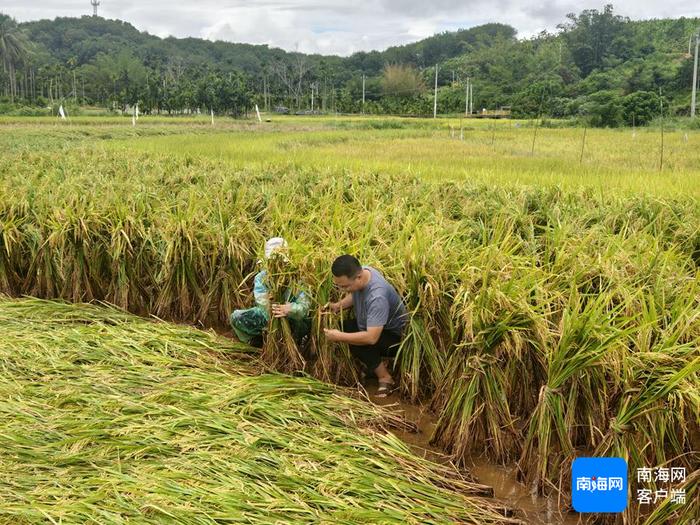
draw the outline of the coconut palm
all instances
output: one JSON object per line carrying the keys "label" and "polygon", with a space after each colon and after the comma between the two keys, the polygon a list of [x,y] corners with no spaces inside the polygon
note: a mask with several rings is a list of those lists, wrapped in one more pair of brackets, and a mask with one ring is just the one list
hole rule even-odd
{"label": "coconut palm", "polygon": [[8,76],[8,84],[10,98],[14,102],[14,97],[17,91],[15,73],[16,65],[24,63],[28,55],[30,45],[27,38],[17,25],[16,21],[12,18],[6,15],[0,13],[0,61],[2,61],[4,75]]}

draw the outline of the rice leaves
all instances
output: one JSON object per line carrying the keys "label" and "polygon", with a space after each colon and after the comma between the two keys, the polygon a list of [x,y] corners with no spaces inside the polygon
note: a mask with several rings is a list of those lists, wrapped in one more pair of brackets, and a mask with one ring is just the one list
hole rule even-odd
{"label": "rice leaves", "polygon": [[428,462],[410,453],[404,444],[384,429],[403,424],[398,418],[367,403],[348,397],[338,388],[310,379],[271,374],[257,375],[263,365],[245,348],[224,338],[187,327],[143,320],[116,309],[42,301],[0,299],[0,460],[0,522],[15,523],[202,523],[430,523],[501,524],[520,523],[499,513],[498,506],[474,495],[481,489],[453,469]]}

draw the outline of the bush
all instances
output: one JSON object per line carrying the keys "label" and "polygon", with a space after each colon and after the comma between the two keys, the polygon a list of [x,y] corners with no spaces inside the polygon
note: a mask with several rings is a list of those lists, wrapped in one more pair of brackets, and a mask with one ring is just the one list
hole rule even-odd
{"label": "bush", "polygon": [[614,90],[608,90],[595,93],[586,97],[586,101],[579,109],[581,116],[587,117],[589,124],[594,127],[617,127],[623,123],[623,109],[621,97]]}
{"label": "bush", "polygon": [[[625,96],[622,102],[624,121],[629,125],[645,125],[652,121],[655,117],[659,116],[662,98],[657,93],[646,91],[638,91]],[[664,100],[664,107],[668,107],[668,103]]]}

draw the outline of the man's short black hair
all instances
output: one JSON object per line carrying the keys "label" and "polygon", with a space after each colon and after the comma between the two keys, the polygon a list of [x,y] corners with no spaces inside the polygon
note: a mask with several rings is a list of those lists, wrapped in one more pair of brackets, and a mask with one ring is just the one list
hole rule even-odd
{"label": "man's short black hair", "polygon": [[351,255],[344,254],[336,258],[332,265],[331,269],[334,276],[337,277],[345,276],[351,279],[356,277],[362,270],[362,267],[358,259]]}

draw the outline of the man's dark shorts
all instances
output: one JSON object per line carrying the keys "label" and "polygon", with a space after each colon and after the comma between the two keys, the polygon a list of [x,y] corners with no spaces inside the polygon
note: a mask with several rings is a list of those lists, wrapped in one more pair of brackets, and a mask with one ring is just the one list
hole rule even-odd
{"label": "man's dark shorts", "polygon": [[[361,346],[349,345],[350,350],[353,356],[356,357],[365,364],[368,373],[372,373],[381,363],[382,359],[388,357],[395,357],[401,340],[401,335],[387,330],[382,330],[379,340],[373,345],[365,345]],[[344,322],[342,330],[349,333],[359,332],[356,320],[352,319]]]}

